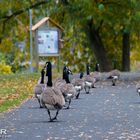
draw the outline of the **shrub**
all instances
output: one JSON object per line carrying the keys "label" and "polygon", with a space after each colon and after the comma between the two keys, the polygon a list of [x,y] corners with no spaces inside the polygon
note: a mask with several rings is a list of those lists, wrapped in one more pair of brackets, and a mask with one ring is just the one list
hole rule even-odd
{"label": "shrub", "polygon": [[7,65],[5,61],[6,61],[5,58],[5,57],[1,52],[0,54],[0,74],[11,74],[12,73],[11,68],[11,66]]}
{"label": "shrub", "polygon": [[0,74],[11,74],[12,73],[11,68],[11,66],[5,64],[1,64],[0,62]]}

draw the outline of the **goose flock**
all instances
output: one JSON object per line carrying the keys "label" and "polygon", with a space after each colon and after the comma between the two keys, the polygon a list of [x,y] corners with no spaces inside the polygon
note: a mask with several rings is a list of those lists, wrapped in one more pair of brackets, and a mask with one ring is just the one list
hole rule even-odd
{"label": "goose flock", "polygon": [[[44,108],[47,110],[49,117],[49,121],[52,122],[57,119],[59,112],[62,108],[69,109],[72,101],[74,99],[78,99],[82,90],[84,90],[86,94],[89,94],[91,89],[91,88],[95,88],[95,84],[99,81],[101,80],[101,74],[99,66],[99,64],[96,64],[94,72],[90,72],[90,69],[89,64],[87,64],[86,69],[86,74],[85,76],[83,72],[81,72],[78,78],[73,78],[71,81],[69,78],[70,73],[72,76],[72,71],[66,66],[65,65],[63,69],[63,73],[62,77],[56,78],[53,82],[52,79],[52,66],[51,62],[46,62],[45,66],[44,67],[41,71],[41,76],[38,81],[34,88],[34,94],[35,98],[37,98],[40,108]],[[111,79],[112,83],[112,86],[116,86],[116,82],[119,80],[120,76],[120,71],[116,69],[111,71],[110,71],[107,76],[107,79]],[[138,94],[140,95],[140,84],[137,84],[136,86]],[[56,111],[56,113],[54,117],[51,116],[51,112],[52,110]]]}

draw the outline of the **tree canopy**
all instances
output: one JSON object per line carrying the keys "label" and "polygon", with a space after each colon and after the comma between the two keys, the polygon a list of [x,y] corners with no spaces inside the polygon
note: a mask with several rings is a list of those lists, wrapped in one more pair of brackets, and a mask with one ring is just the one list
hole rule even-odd
{"label": "tree canopy", "polygon": [[[7,59],[7,63],[13,67],[21,62],[28,61],[29,59],[29,9],[33,9],[33,24],[34,24],[45,16],[49,16],[60,24],[64,29],[64,47],[61,52],[61,56],[62,64],[67,64],[77,71],[85,70],[85,64],[90,63],[93,70],[96,62],[100,63],[102,71],[107,71],[113,69],[113,62],[117,62],[117,68],[121,70],[127,70],[128,67],[125,69],[124,65],[130,65],[126,62],[129,56],[129,54],[125,57],[126,52],[122,48],[130,48],[130,56],[131,68],[135,69],[136,65],[139,68],[137,61],[140,61],[140,55],[138,52],[139,48],[140,30],[140,1],[136,0],[124,0],[126,1],[118,0],[82,0],[84,1],[76,0],[21,0],[23,1],[17,0],[1,0],[0,3],[1,12],[0,13],[0,51],[6,55]],[[25,42],[26,46],[22,51],[19,47],[19,44]],[[127,44],[123,44],[123,39],[126,39]],[[131,38],[125,38],[125,34],[129,35]]]}

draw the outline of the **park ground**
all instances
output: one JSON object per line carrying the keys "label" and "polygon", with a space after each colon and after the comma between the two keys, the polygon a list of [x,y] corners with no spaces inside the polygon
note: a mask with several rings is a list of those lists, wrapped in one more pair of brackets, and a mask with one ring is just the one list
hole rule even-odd
{"label": "park ground", "polygon": [[45,109],[40,109],[37,100],[33,98],[27,100],[20,106],[8,112],[0,114],[0,129],[6,130],[6,134],[1,135],[0,139],[13,140],[60,140],[140,140],[140,98],[136,90],[136,84],[139,79],[140,75],[139,73],[131,74],[126,73],[122,75],[122,80],[118,82],[115,87],[111,86],[111,81],[106,81],[103,75],[102,81],[97,83],[95,88],[90,91],[90,94],[85,94],[84,89],[82,92],[79,100],[73,99],[71,106],[69,110],[62,109],[59,114],[57,121],[50,123],[47,112]]}

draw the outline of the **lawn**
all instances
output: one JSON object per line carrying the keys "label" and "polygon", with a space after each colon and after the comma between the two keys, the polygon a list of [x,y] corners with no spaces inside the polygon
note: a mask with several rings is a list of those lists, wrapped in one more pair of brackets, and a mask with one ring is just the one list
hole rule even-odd
{"label": "lawn", "polygon": [[[34,87],[37,83],[38,79],[39,79],[40,75],[39,73],[26,73],[22,74],[18,73],[19,74],[2,75],[0,75],[0,113],[9,110],[18,106],[25,100],[29,98],[33,97],[33,91]],[[60,78],[61,74],[59,73],[55,71],[57,70],[53,70],[53,79],[54,79],[59,76]]]}
{"label": "lawn", "polygon": [[27,74],[28,73],[24,74],[18,74],[4,75],[0,75],[0,112],[3,112],[11,109],[19,105],[25,100],[33,96],[33,89],[39,78],[39,73]]}

